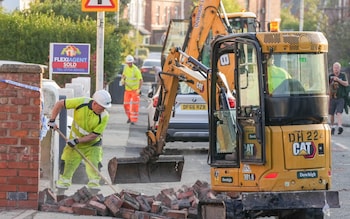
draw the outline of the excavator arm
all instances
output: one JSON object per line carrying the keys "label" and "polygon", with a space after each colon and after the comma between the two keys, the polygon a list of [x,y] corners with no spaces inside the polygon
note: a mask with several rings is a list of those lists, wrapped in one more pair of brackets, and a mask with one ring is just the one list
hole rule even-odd
{"label": "excavator arm", "polygon": [[[184,36],[183,31],[184,26],[182,22],[170,24],[163,47],[162,58],[161,86],[158,104],[154,117],[158,123],[157,130],[147,130],[147,145],[140,153],[140,157],[134,158],[115,158],[110,161],[108,167],[112,182],[117,183],[128,183],[147,182],[180,181],[184,162],[183,156],[162,156],[163,153],[167,131],[179,84],[181,81],[185,82],[208,103],[209,95],[210,66],[209,58],[210,52],[209,45],[211,40],[220,35],[226,35],[231,32],[230,21],[241,26],[243,31],[246,26],[251,30],[256,26],[255,14],[251,13],[231,13],[228,17],[220,0],[205,0],[199,2],[198,6],[194,8],[188,27],[187,32]],[[231,92],[233,88],[233,78],[231,73],[227,80],[224,73],[218,76],[217,88],[221,93],[221,103],[230,100],[232,106],[233,98]],[[232,72],[233,65],[223,67],[222,72]],[[182,43],[182,51],[177,47]],[[176,30],[171,29],[173,26]]]}

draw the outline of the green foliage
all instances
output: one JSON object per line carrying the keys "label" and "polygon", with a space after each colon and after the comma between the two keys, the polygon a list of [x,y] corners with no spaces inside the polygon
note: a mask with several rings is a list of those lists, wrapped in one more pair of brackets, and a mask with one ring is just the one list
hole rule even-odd
{"label": "green foliage", "polygon": [[319,1],[320,0],[305,0],[304,3],[304,23],[303,30],[306,31],[315,31],[318,29],[319,23],[322,19],[320,16],[322,16],[322,12],[320,15],[318,7]]}
{"label": "green foliage", "polygon": [[[96,35],[97,27],[95,18],[97,13],[86,13],[81,11],[81,0],[38,0],[31,4],[31,9],[22,12],[17,11],[7,14],[0,10],[0,45],[0,59],[21,61],[31,63],[48,64],[49,47],[50,43],[89,43],[91,46],[91,56],[96,53]],[[125,35],[129,32],[130,26],[127,21],[121,20],[117,28],[114,20],[115,13],[106,13],[106,18],[104,36],[104,79],[105,84],[112,82],[123,61],[126,47],[133,42]],[[53,75],[53,79],[61,86],[62,86],[78,75]],[[94,64],[95,63],[91,62],[90,73],[92,90],[94,90],[96,76]],[[48,73],[45,73],[43,77],[48,78]]]}
{"label": "green foliage", "polygon": [[285,30],[291,31],[295,31],[299,29],[299,21],[295,16],[291,14],[290,9],[291,8],[285,8],[281,10],[281,19],[280,28],[282,31]]}
{"label": "green foliage", "polygon": [[328,25],[325,34],[328,40],[329,46],[328,63],[330,67],[335,62],[339,62],[342,64],[342,68],[349,66],[350,56],[350,44],[348,43],[348,39],[350,39],[350,34],[348,30],[349,30],[350,26],[350,21],[344,21],[346,22],[339,21],[338,22],[331,25]]}
{"label": "green foliage", "polygon": [[[303,31],[319,31],[324,33],[328,41],[328,49],[329,47],[328,56],[328,67],[330,68],[333,63],[337,61],[341,63],[343,68],[349,66],[350,56],[350,44],[348,44],[348,40],[350,37],[349,29],[350,27],[350,21],[346,20],[339,20],[335,19],[334,23],[328,23],[335,18],[328,18],[326,13],[322,9],[323,7],[332,8],[336,8],[339,4],[335,1],[327,1],[327,5],[323,5],[322,1],[316,0],[304,0],[304,20]],[[299,3],[297,0],[298,4],[294,5],[290,8],[286,8],[282,9],[281,16],[281,30],[299,30]],[[292,9],[294,9],[295,15],[291,14]]]}
{"label": "green foliage", "polygon": [[242,8],[240,4],[236,1],[238,0],[222,0],[224,6],[226,11],[226,13],[236,12],[240,12],[242,9],[246,9],[244,8]]}

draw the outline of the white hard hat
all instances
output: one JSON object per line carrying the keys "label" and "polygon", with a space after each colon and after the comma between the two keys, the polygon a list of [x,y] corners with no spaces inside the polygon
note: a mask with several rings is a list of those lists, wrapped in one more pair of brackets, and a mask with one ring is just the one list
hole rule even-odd
{"label": "white hard hat", "polygon": [[108,91],[104,90],[99,90],[95,92],[93,96],[93,100],[95,101],[101,106],[105,108],[110,108],[111,106],[111,96]]}
{"label": "white hard hat", "polygon": [[129,55],[125,58],[125,62],[128,63],[133,63],[134,61],[134,60],[133,56]]}

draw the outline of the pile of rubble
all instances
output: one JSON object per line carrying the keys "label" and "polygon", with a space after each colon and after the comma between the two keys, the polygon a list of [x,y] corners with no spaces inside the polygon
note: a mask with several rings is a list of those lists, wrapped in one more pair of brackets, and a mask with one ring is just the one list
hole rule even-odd
{"label": "pile of rubble", "polygon": [[197,181],[193,186],[189,187],[184,185],[176,191],[172,188],[163,190],[156,196],[149,196],[133,191],[123,190],[119,193],[112,194],[106,197],[101,194],[92,195],[86,187],[79,189],[73,196],[57,195],[49,189],[45,189],[39,193],[39,210],[43,211],[68,213],[81,215],[100,216],[110,216],[123,218],[127,219],[132,218],[148,218],[165,219],[172,218],[176,219],[181,218],[197,218],[197,207],[199,200],[206,199],[213,199],[217,198],[207,182]]}

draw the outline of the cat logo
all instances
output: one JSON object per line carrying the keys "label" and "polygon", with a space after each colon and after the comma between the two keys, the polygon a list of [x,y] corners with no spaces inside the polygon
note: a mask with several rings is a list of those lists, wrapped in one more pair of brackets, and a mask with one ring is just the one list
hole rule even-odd
{"label": "cat logo", "polygon": [[316,148],[313,142],[294,142],[293,145],[293,155],[296,156],[303,156],[307,159],[314,158],[316,152]]}

